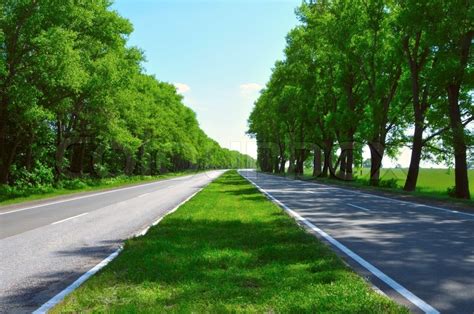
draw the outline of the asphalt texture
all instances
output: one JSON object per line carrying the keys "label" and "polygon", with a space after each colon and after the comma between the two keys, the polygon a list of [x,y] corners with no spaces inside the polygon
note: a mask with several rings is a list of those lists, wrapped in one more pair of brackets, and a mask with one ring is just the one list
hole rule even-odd
{"label": "asphalt texture", "polygon": [[12,206],[0,208],[0,313],[30,313],[61,291],[98,263],[120,247],[124,240],[133,236],[143,230],[175,207],[191,195],[220,175],[224,171],[209,171],[207,172],[108,191],[73,196],[66,198],[43,201],[39,203]]}
{"label": "asphalt texture", "polygon": [[[406,202],[362,192],[310,182],[291,179],[249,171],[240,171],[241,175],[247,178],[281,203],[346,247],[433,308],[442,313],[474,313],[474,214],[453,211],[446,207],[438,208],[411,202]],[[321,233],[313,232],[325,241],[358,272],[384,293],[398,302],[409,307],[414,312],[424,312],[420,308],[367,269],[322,237]]]}

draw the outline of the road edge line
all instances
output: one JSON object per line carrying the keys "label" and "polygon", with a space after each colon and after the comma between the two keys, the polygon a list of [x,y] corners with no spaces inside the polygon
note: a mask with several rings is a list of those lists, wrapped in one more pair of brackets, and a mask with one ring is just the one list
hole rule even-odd
{"label": "road edge line", "polygon": [[176,210],[187,202],[195,196],[211,183],[212,181],[207,184],[199,189],[184,200],[174,207],[169,211],[155,220],[152,224],[148,226],[141,231],[135,234],[134,237],[144,236],[148,231],[151,227],[155,226],[160,222],[167,216],[175,212]]}
{"label": "road edge line", "polygon": [[[280,177],[287,180],[292,181],[298,181],[313,184],[318,186],[322,186],[335,189],[340,190],[354,194],[365,195],[377,198],[384,199],[403,204],[408,204],[413,205],[416,207],[424,207],[438,210],[450,213],[468,216],[469,217],[474,217],[474,214],[456,210],[435,206],[409,201],[402,200],[395,198],[383,196],[362,191],[358,190],[354,190],[350,188],[346,188],[332,185],[323,183],[315,182],[307,180],[294,179],[286,177]],[[267,175],[274,176],[276,175],[264,173],[262,174]],[[352,187],[356,189],[358,187]],[[277,176],[275,177],[279,177],[281,176]]]}
{"label": "road edge line", "polygon": [[[47,301],[36,310],[31,313],[34,314],[45,314],[51,309],[59,303],[68,295],[78,288],[82,284],[118,256],[123,249],[122,244],[118,249],[111,254],[84,274],[67,287]],[[220,174],[215,178],[192,194],[169,211],[167,213],[156,220],[149,226],[140,232],[131,237],[132,238],[145,235],[149,229],[153,226],[157,225],[160,221],[168,215],[174,212],[185,203],[187,202],[195,196],[216,179],[222,175],[225,171]]]}
{"label": "road edge line", "polygon": [[91,277],[96,273],[103,268],[115,258],[117,257],[123,248],[122,246],[115,251],[80,277],[75,281],[67,287],[53,297],[32,313],[35,314],[43,314],[48,312],[52,308],[60,302],[68,295],[76,289],[83,283]]}
{"label": "road edge line", "polygon": [[84,216],[89,214],[90,213],[87,212],[77,215],[67,218],[57,221],[54,222],[49,225],[54,225],[62,223],[70,220]]}
{"label": "road edge line", "polygon": [[[147,186],[164,182],[177,180],[188,177],[194,176],[194,174],[190,174],[192,175],[179,176],[175,178],[157,180],[152,182],[145,183],[134,185],[115,188],[112,188],[109,190],[93,192],[90,194],[63,199],[42,204],[35,205],[23,208],[20,208],[13,210],[2,212],[0,212],[0,216],[3,215],[19,212],[27,210],[39,208],[47,206],[59,204],[77,200],[108,194],[126,190]],[[83,193],[81,192],[75,193],[73,192],[71,195]],[[12,206],[21,205],[21,203],[16,204],[12,204]]]}
{"label": "road edge line", "polygon": [[326,240],[360,265],[397,292],[406,299],[420,309],[425,313],[434,314],[439,314],[440,312],[414,294],[387,275],[357,254],[322,230],[305,218],[301,216],[259,186],[248,178],[244,176],[239,172],[239,174],[258,189],[262,193],[280,207],[286,211],[298,221],[303,223],[312,230],[316,232]]}

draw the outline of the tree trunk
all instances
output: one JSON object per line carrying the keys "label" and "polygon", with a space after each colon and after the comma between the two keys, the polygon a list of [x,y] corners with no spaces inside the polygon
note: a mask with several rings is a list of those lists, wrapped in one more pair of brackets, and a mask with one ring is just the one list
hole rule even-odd
{"label": "tree trunk", "polygon": [[146,168],[145,164],[146,162],[144,156],[144,145],[143,145],[139,147],[137,156],[137,160],[135,169],[135,173],[139,175],[145,175],[146,173]]}
{"label": "tree trunk", "polygon": [[[135,161],[131,153],[127,152],[125,154],[125,166],[124,173],[129,176],[133,174],[133,171],[135,167]],[[175,168],[174,170],[176,171],[177,169],[176,163],[174,161],[173,164]]]}
{"label": "tree trunk", "polygon": [[284,174],[285,172],[286,158],[285,160],[284,156],[281,156],[280,159],[279,173],[280,173]]}
{"label": "tree trunk", "polygon": [[6,96],[4,95],[0,103],[0,184],[8,184],[8,176],[10,169],[10,165],[8,162],[8,153],[7,128],[7,107],[8,101]]}
{"label": "tree trunk", "polygon": [[304,173],[304,163],[306,155],[304,148],[303,150],[302,148],[299,152],[296,165],[296,169],[295,173],[298,175],[303,175]]}
{"label": "tree trunk", "polygon": [[290,145],[290,156],[289,161],[288,174],[294,174],[295,172],[295,150],[293,149],[293,145]]}
{"label": "tree trunk", "polygon": [[370,185],[374,186],[378,186],[380,181],[380,170],[382,166],[382,162],[384,153],[384,146],[377,142],[370,142],[369,145],[371,157],[370,181]]}
{"label": "tree trunk", "polygon": [[287,173],[290,174],[295,174],[295,167],[296,169],[295,163],[295,159],[291,157],[290,157],[288,170]]}
{"label": "tree trunk", "polygon": [[342,179],[345,179],[347,162],[347,152],[345,149],[341,148],[341,152],[339,158],[338,157],[339,167],[339,172],[337,172],[337,164],[335,170],[337,176]]}
{"label": "tree trunk", "polygon": [[419,171],[419,167],[421,159],[422,148],[423,144],[423,121],[416,121],[415,125],[415,129],[413,139],[413,143],[410,164],[404,188],[405,191],[414,191],[416,187]]}
{"label": "tree trunk", "polygon": [[[353,168],[354,156],[353,147],[350,147],[346,153],[346,168],[345,179],[348,180],[352,180],[353,178]],[[353,146],[353,143],[351,143],[351,146]]]}
{"label": "tree trunk", "polygon": [[324,149],[324,160],[323,169],[321,174],[320,177],[328,177],[330,171],[332,160],[332,145],[330,145],[326,144],[326,146]]}
{"label": "tree trunk", "polygon": [[151,155],[150,166],[150,175],[156,175],[158,167],[157,158],[157,152],[153,152]]}
{"label": "tree trunk", "polygon": [[275,173],[279,173],[279,164],[280,160],[278,156],[273,158],[273,172]]}
{"label": "tree trunk", "polygon": [[319,147],[315,147],[314,151],[313,168],[313,176],[316,177],[320,175],[321,173],[322,159],[321,150]]}
{"label": "tree trunk", "polygon": [[8,184],[9,182],[10,168],[13,163],[17,148],[18,148],[20,142],[18,141],[17,140],[11,149],[4,152],[3,153],[2,167],[0,169],[0,184]]}
{"label": "tree trunk", "polygon": [[464,132],[464,128],[462,123],[460,111],[458,103],[460,85],[451,85],[447,87],[449,106],[449,117],[452,130],[454,154],[455,156],[455,195],[457,198],[470,199],[470,195],[468,178],[468,174],[466,149],[466,144]]}
{"label": "tree trunk", "polygon": [[413,138],[412,151],[409,169],[404,188],[405,191],[414,191],[416,187],[419,170],[419,166],[421,159],[421,155],[423,144],[424,115],[428,107],[427,99],[428,95],[428,90],[426,85],[424,89],[422,100],[420,100],[420,79],[419,75],[421,70],[426,62],[427,57],[429,53],[429,49],[425,47],[420,56],[419,53],[419,44],[423,33],[420,31],[416,33],[415,42],[415,51],[410,51],[409,45],[410,39],[407,37],[404,38],[403,43],[404,49],[407,56],[410,69],[412,96],[413,107],[414,111],[415,129]]}
{"label": "tree trunk", "polygon": [[62,138],[64,139],[60,139],[58,143],[56,148],[55,161],[55,166],[56,180],[59,180],[61,176],[63,173],[63,162],[65,153],[70,144],[70,140]]}
{"label": "tree trunk", "polygon": [[30,134],[28,141],[28,145],[25,158],[25,167],[27,171],[31,171],[33,167],[33,151],[34,135],[32,134]]}
{"label": "tree trunk", "polygon": [[73,146],[73,151],[71,165],[71,172],[76,173],[74,174],[82,175],[83,173],[84,158],[86,145],[83,143],[79,143]]}

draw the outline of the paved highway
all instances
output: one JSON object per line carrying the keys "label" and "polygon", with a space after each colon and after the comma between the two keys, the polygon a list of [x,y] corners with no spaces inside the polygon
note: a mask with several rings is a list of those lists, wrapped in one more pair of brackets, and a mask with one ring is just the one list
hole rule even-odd
{"label": "paved highway", "polygon": [[385,293],[399,302],[408,306],[415,312],[474,313],[474,215],[415,203],[403,202],[398,200],[336,187],[285,178],[248,171],[241,171],[241,174],[264,190],[309,230],[332,246],[357,271],[368,279]]}
{"label": "paved highway", "polygon": [[36,309],[70,284],[118,248],[124,240],[138,233],[194,193],[220,175],[224,171],[210,171],[203,173],[108,191],[76,196],[64,199],[45,201],[31,205],[23,205],[0,208],[0,313],[27,313]]}

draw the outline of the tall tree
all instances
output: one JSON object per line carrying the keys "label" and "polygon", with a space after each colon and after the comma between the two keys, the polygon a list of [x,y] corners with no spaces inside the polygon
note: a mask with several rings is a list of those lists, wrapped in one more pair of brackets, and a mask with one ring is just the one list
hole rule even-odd
{"label": "tall tree", "polygon": [[439,50],[440,60],[436,73],[439,81],[446,91],[448,104],[448,114],[450,125],[451,141],[454,152],[455,172],[455,197],[470,199],[467,162],[467,136],[466,124],[473,120],[474,112],[472,101],[472,91],[474,87],[474,60],[472,56],[473,52],[474,22],[474,6],[472,1],[459,0],[443,3],[443,20],[437,25],[440,30],[439,40],[436,46]]}

